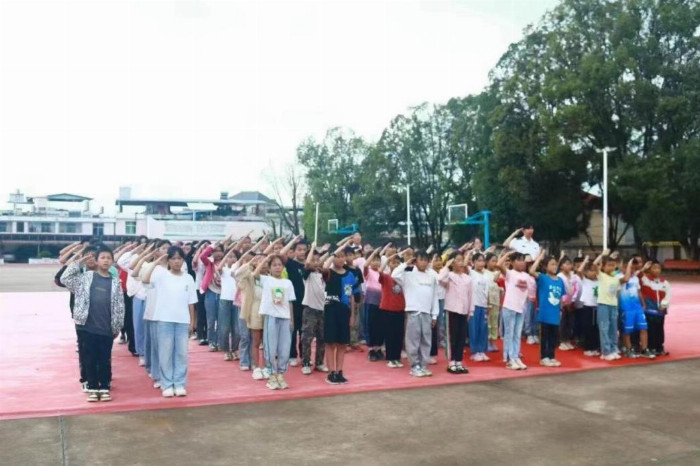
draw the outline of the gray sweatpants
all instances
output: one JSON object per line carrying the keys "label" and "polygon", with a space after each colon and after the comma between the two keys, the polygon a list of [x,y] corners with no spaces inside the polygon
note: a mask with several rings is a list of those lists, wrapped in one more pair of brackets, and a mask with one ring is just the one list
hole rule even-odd
{"label": "gray sweatpants", "polygon": [[283,374],[286,372],[289,360],[292,333],[291,326],[291,322],[289,318],[281,318],[269,316],[265,316],[264,331],[263,335],[264,339],[264,350],[267,366],[272,374]]}
{"label": "gray sweatpants", "polygon": [[407,317],[405,341],[405,348],[412,368],[419,367],[425,368],[429,361],[430,357],[431,337],[432,339],[431,328],[432,319],[430,313],[422,313],[414,311],[406,311]]}

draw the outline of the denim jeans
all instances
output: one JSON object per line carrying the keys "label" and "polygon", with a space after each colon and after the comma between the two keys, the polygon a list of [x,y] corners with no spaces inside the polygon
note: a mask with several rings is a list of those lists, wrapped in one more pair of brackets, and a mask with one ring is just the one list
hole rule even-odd
{"label": "denim jeans", "polygon": [[145,349],[145,325],[144,320],[145,304],[145,300],[134,297],[133,302],[133,321],[135,345],[135,352],[143,358]]}
{"label": "denim jeans", "polygon": [[537,310],[536,303],[528,300],[526,304],[526,307],[524,315],[524,319],[523,332],[525,336],[538,336]]}
{"label": "denim jeans", "polygon": [[179,388],[185,388],[187,377],[188,354],[189,324],[182,323],[164,322],[160,321],[156,323],[158,339],[158,354],[159,360],[161,388],[164,390],[172,387]]}
{"label": "denim jeans", "polygon": [[[251,367],[252,351],[252,337],[250,329],[248,329],[246,320],[242,319],[238,319],[238,325],[240,340],[239,355],[241,367]],[[255,351],[259,351],[257,347]]]}
{"label": "denim jeans", "polygon": [[238,332],[239,312],[239,308],[233,304],[231,300],[221,299],[219,303],[217,322],[218,324],[219,342],[218,343],[221,350],[226,352],[237,350],[240,337]]}
{"label": "denim jeans", "polygon": [[265,319],[264,331],[263,335],[264,339],[264,348],[266,363],[272,374],[285,374],[289,360],[292,335],[291,320],[267,315]]}
{"label": "denim jeans", "polygon": [[518,359],[519,357],[523,324],[523,313],[519,313],[503,307],[502,315],[504,326],[504,334],[503,338],[504,352],[504,360],[506,361]]}
{"label": "denim jeans", "polygon": [[617,306],[611,306],[603,304],[599,304],[597,310],[597,320],[599,329],[601,350],[603,355],[608,355],[617,352],[617,332],[618,310]]}
{"label": "denim jeans", "polygon": [[160,380],[160,372],[158,352],[157,336],[157,322],[155,321],[145,320],[145,344],[144,348],[146,363],[146,369],[155,382]]}
{"label": "denim jeans", "polygon": [[486,353],[488,348],[488,326],[486,318],[486,308],[478,306],[475,306],[474,313],[469,323],[469,332],[470,352],[472,356],[478,353]]}
{"label": "denim jeans", "polygon": [[220,296],[221,295],[210,290],[207,290],[205,296],[205,306],[207,322],[207,337],[210,345],[218,345],[219,340],[218,335],[217,322]]}

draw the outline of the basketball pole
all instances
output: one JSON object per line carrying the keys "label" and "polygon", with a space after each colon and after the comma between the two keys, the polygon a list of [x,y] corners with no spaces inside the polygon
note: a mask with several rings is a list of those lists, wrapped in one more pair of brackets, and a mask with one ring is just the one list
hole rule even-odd
{"label": "basketball pole", "polygon": [[407,185],[407,243],[409,247],[411,244],[410,223],[410,210],[411,206],[410,201],[410,185]]}
{"label": "basketball pole", "polygon": [[314,241],[317,245],[318,230],[318,226],[319,208],[319,204],[317,201],[315,209],[315,224]]}

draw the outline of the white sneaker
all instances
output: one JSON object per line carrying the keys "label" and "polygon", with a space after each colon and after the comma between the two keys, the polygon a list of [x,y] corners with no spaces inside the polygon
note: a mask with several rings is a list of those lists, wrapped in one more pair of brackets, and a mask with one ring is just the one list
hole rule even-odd
{"label": "white sneaker", "polygon": [[528,335],[526,342],[528,345],[532,345],[536,343],[535,342],[534,337],[530,335],[529,337]]}
{"label": "white sneaker", "polygon": [[253,370],[252,377],[255,380],[263,380],[264,378],[262,369],[258,367],[257,367]]}
{"label": "white sneaker", "polygon": [[185,388],[183,387],[176,387],[174,391],[175,395],[175,396],[180,397],[186,396],[187,394],[187,392]]}
{"label": "white sneaker", "polygon": [[400,367],[395,363],[396,362],[391,360],[387,362],[387,367],[392,368],[396,368]]}
{"label": "white sneaker", "polygon": [[270,370],[266,367],[262,369],[263,377],[263,378],[267,380],[269,379],[271,375]]}
{"label": "white sneaker", "polygon": [[161,388],[161,386],[160,382],[154,382],[153,387],[154,388],[159,389],[157,388]]}
{"label": "white sneaker", "polygon": [[322,365],[317,365],[315,368],[315,370],[325,373],[329,373],[330,371],[330,369],[324,364],[320,364]]}
{"label": "white sneaker", "polygon": [[615,356],[615,353],[613,353],[606,355],[602,355],[601,358],[602,359],[606,361],[613,361],[617,359]]}
{"label": "white sneaker", "polygon": [[144,367],[145,365],[145,358],[143,357],[139,357],[138,365],[141,367]]}
{"label": "white sneaker", "polygon": [[420,368],[421,375],[418,376],[421,377],[429,377],[433,375],[431,371],[430,371],[426,368]]}
{"label": "white sneaker", "polygon": [[251,370],[250,366],[244,366],[242,365],[238,368],[242,371],[249,371]]}
{"label": "white sneaker", "polygon": [[266,384],[267,389],[276,390],[282,389],[281,388],[277,380],[277,376],[275,375],[270,375],[268,382]]}
{"label": "white sneaker", "polygon": [[428,362],[429,365],[433,365],[437,364],[437,359],[435,357],[431,357]]}
{"label": "white sneaker", "polygon": [[520,370],[520,366],[513,360],[511,360],[507,362],[505,368],[511,370]]}
{"label": "white sneaker", "polygon": [[569,348],[566,343],[563,342],[559,345],[558,349],[561,351],[568,351],[569,349]]}
{"label": "white sneaker", "polygon": [[593,351],[588,351],[588,350],[583,352],[584,356],[589,357],[590,357],[594,356]]}
{"label": "white sneaker", "polygon": [[309,365],[304,365],[301,370],[302,374],[306,375],[310,375],[312,372],[311,366]]}
{"label": "white sneaker", "polygon": [[521,370],[526,370],[527,368],[527,367],[522,361],[520,358],[517,358],[515,361],[517,365],[518,365]]}
{"label": "white sneaker", "polygon": [[533,338],[534,344],[539,344],[540,342],[539,337],[537,335],[533,335]]}
{"label": "white sneaker", "polygon": [[411,376],[418,377],[422,377],[422,371],[420,367],[414,367],[416,368],[412,368],[409,373]]}
{"label": "white sneaker", "polygon": [[547,367],[551,367],[551,360],[548,358],[544,358],[540,360],[540,365],[543,366]]}
{"label": "white sneaker", "polygon": [[618,353],[613,353],[613,359],[616,360],[622,359],[622,356]]}
{"label": "white sneaker", "polygon": [[296,367],[299,365],[299,361],[298,358],[293,358],[289,360],[289,365],[292,367]]}
{"label": "white sneaker", "polygon": [[480,353],[481,355],[481,361],[483,362],[490,361],[490,357],[484,353]]}
{"label": "white sneaker", "polygon": [[550,362],[551,363],[553,367],[560,367],[562,365],[561,362],[555,359],[551,359]]}
{"label": "white sneaker", "polygon": [[576,348],[576,346],[570,342],[567,342],[566,344],[569,350],[575,350]]}
{"label": "white sneaker", "polygon": [[171,387],[162,391],[162,396],[166,398],[174,397],[175,393],[172,387]]}

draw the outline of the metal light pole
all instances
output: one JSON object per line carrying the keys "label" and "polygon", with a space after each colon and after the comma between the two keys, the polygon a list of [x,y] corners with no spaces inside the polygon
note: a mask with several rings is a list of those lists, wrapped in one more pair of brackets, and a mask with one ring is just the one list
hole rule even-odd
{"label": "metal light pole", "polygon": [[410,223],[410,185],[407,185],[407,226],[407,243],[409,247],[411,244]]}
{"label": "metal light pole", "polygon": [[608,249],[608,228],[609,230],[608,222],[608,153],[617,149],[610,147],[606,147],[602,149],[596,149],[597,152],[603,152],[603,183],[602,187],[603,201],[603,250]]}

